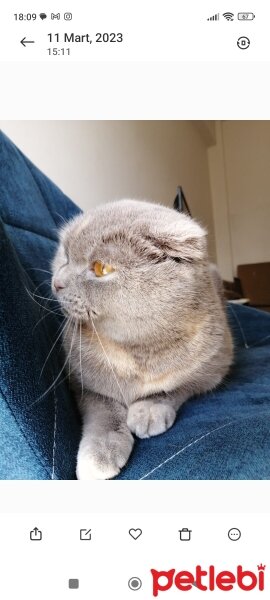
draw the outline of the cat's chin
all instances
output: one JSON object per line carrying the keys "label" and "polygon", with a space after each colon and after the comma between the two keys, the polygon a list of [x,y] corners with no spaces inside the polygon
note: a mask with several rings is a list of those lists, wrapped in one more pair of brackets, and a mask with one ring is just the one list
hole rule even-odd
{"label": "cat's chin", "polygon": [[65,317],[68,318],[74,322],[79,323],[85,323],[89,322],[89,313],[86,311],[82,313],[72,312],[74,311],[69,310],[65,307],[61,306],[61,310]]}

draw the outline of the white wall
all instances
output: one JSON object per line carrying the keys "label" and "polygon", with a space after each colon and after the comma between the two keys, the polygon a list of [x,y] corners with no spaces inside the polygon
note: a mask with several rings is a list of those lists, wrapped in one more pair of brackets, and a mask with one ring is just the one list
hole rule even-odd
{"label": "white wall", "polygon": [[44,171],[63,191],[85,210],[110,200],[127,197],[147,199],[172,205],[177,184],[182,184],[193,215],[208,227],[209,235],[209,245],[211,257],[215,260],[215,241],[209,179],[207,149],[208,145],[213,142],[214,132],[213,122],[169,121],[9,121],[0,123],[2,129],[40,169]]}
{"label": "white wall", "polygon": [[237,265],[242,264],[270,261],[270,121],[225,121],[216,123],[217,145],[209,149],[209,158],[216,237],[217,259],[221,271],[224,278],[231,279],[236,273]]}

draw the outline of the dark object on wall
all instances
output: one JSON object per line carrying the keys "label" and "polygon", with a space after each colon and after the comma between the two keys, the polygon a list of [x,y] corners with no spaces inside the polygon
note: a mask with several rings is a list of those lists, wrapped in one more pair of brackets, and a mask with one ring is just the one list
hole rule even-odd
{"label": "dark object on wall", "polygon": [[191,214],[185,195],[181,186],[177,186],[177,194],[174,201],[173,206],[174,209],[180,212],[182,212],[190,216],[191,216]]}
{"label": "dark object on wall", "polygon": [[242,299],[244,295],[241,286],[241,284],[238,278],[234,278],[234,281],[232,282],[224,280],[223,279],[224,294],[226,299],[229,300],[237,300]]}
{"label": "dark object on wall", "polygon": [[257,263],[253,264],[239,265],[237,269],[237,274],[241,284],[243,295],[249,299],[249,304],[252,306],[262,310],[270,311],[270,262],[263,263]]}

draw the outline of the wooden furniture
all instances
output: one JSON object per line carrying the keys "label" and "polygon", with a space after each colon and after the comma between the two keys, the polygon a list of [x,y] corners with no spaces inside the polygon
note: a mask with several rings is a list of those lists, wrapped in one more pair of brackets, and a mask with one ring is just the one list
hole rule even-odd
{"label": "wooden furniture", "polygon": [[237,275],[241,285],[242,292],[244,297],[249,298],[249,302],[250,306],[256,307],[256,308],[270,312],[270,262],[263,263],[258,263],[242,265],[239,265],[237,269]]}

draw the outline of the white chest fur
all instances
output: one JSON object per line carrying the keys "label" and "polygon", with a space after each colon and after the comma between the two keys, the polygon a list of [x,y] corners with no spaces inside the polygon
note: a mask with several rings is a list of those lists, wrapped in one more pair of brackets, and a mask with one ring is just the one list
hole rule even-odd
{"label": "white chest fur", "polygon": [[179,377],[179,371],[177,372],[173,369],[163,373],[147,367],[143,366],[135,358],[132,353],[123,348],[120,344],[116,343],[112,340],[100,335],[92,335],[92,332],[87,332],[83,339],[84,351],[87,355],[90,363],[94,361],[95,366],[105,373],[107,378],[114,378],[112,371],[113,368],[115,376],[126,383],[130,383],[131,386],[136,389],[136,396],[144,396],[159,392],[163,390],[168,390],[172,389],[177,385]]}

